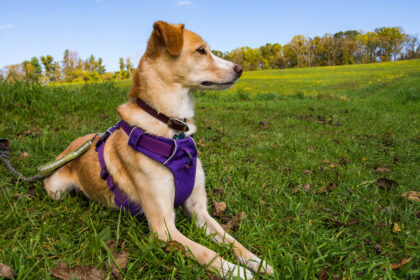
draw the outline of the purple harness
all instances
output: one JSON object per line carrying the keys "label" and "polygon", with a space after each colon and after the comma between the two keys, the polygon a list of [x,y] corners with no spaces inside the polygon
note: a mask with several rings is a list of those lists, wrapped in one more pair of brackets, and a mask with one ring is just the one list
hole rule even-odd
{"label": "purple harness", "polygon": [[114,201],[118,207],[122,207],[133,216],[143,217],[143,210],[139,204],[130,200],[124,192],[120,189],[107,170],[104,158],[104,149],[107,138],[117,129],[122,128],[129,137],[128,141],[128,145],[134,149],[163,164],[172,171],[174,177],[176,192],[175,190],[174,208],[179,206],[191,195],[194,185],[196,172],[197,152],[196,146],[192,137],[187,137],[183,139],[172,139],[146,134],[145,131],[137,127],[133,127],[123,120],[122,120],[106,131],[96,143],[96,149],[98,156],[101,169],[100,175],[102,179],[106,180],[107,184],[114,195]]}

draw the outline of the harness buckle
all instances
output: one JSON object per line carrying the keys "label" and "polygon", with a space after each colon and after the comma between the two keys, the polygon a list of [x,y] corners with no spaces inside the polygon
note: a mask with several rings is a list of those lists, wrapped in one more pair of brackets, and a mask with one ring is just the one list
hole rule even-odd
{"label": "harness buckle", "polygon": [[105,180],[108,178],[109,174],[108,169],[107,171],[106,165],[105,167],[101,169],[100,174],[101,178]]}
{"label": "harness buckle", "polygon": [[105,142],[107,138],[112,134],[107,130],[108,131],[105,131],[96,143],[95,146],[97,148],[104,142]]}

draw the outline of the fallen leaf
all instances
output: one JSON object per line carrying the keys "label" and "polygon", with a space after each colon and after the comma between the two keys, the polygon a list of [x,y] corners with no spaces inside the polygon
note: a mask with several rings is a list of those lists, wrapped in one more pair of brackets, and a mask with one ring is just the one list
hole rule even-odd
{"label": "fallen leaf", "polygon": [[226,222],[228,223],[220,225],[228,232],[230,232],[238,227],[241,221],[243,221],[246,217],[247,216],[245,212],[239,212],[237,215],[232,218],[225,219],[228,221]]}
{"label": "fallen leaf", "polygon": [[217,188],[213,190],[214,194],[221,196],[225,195],[224,194],[224,189],[222,188]]}
{"label": "fallen leaf", "polygon": [[337,280],[341,280],[342,278],[340,276],[332,274],[334,275],[330,276],[333,278],[331,279]]}
{"label": "fallen leaf", "polygon": [[322,163],[325,164],[330,164],[330,161],[328,160],[323,160]]}
{"label": "fallen leaf", "polygon": [[337,164],[336,163],[332,163],[328,166],[331,168],[333,168],[337,167]]}
{"label": "fallen leaf", "polygon": [[35,128],[31,128],[31,129],[26,130],[23,134],[27,136],[31,135],[32,136],[38,136],[39,134],[39,133]]}
{"label": "fallen leaf", "polygon": [[337,188],[337,184],[334,182],[330,182],[327,188],[328,191],[333,191]]}
{"label": "fallen leaf", "polygon": [[314,148],[312,146],[308,148],[308,152],[313,152],[314,150]]}
{"label": "fallen leaf", "polygon": [[375,184],[379,187],[383,189],[390,190],[392,187],[397,186],[398,186],[398,183],[395,181],[391,179],[384,178],[380,178],[376,180]]}
{"label": "fallen leaf", "polygon": [[165,246],[165,251],[169,253],[169,252],[174,251],[185,252],[185,247],[181,244],[176,241],[169,241],[167,244],[166,248]]}
{"label": "fallen leaf", "polygon": [[351,160],[345,157],[342,157],[339,161],[340,164],[343,165],[347,165],[347,164],[352,162]]}
{"label": "fallen leaf", "polygon": [[305,174],[314,174],[314,172],[308,169],[306,169],[302,172]]}
{"label": "fallen leaf", "polygon": [[222,279],[209,273],[207,273],[208,279],[211,280],[222,280]]}
{"label": "fallen leaf", "polygon": [[9,278],[13,278],[14,274],[14,269],[2,263],[0,263],[0,278],[3,277]]}
{"label": "fallen leaf", "polygon": [[305,191],[309,191],[311,189],[311,185],[309,184],[304,184],[303,186],[302,184],[302,189]]}
{"label": "fallen leaf", "polygon": [[319,275],[318,279],[320,280],[324,280],[328,279],[328,273],[323,269],[321,269]]}
{"label": "fallen leaf", "polygon": [[404,258],[399,264],[391,263],[391,269],[395,270],[398,269],[407,264],[411,261],[411,258]]}
{"label": "fallen leaf", "polygon": [[25,150],[21,155],[21,157],[22,157],[26,158],[30,156],[29,153],[28,154]]}
{"label": "fallen leaf", "polygon": [[114,252],[116,242],[113,240],[111,240],[106,242],[106,244],[109,248],[116,262],[116,264],[111,258],[111,268],[110,270],[107,262],[107,271],[111,270],[112,273],[114,277],[118,280],[123,280],[124,278],[119,269],[120,267],[121,271],[125,270],[127,263],[128,265],[129,257],[129,253],[124,251]]}
{"label": "fallen leaf", "polygon": [[306,183],[306,184],[299,185],[297,186],[293,186],[292,191],[293,194],[295,194],[301,191],[305,191],[305,192],[309,191],[312,187],[311,185]]}
{"label": "fallen leaf", "polygon": [[332,225],[334,227],[338,227],[346,225],[345,223],[338,220],[337,220],[326,218],[325,220],[324,218],[324,222],[328,225]]}
{"label": "fallen leaf", "polygon": [[390,173],[391,171],[389,168],[385,167],[379,167],[374,171],[377,173]]}
{"label": "fallen leaf", "polygon": [[394,233],[401,232],[401,229],[397,223],[393,223],[392,232]]}
{"label": "fallen leaf", "polygon": [[285,167],[281,170],[286,173],[291,173],[291,168],[289,167]]}
{"label": "fallen leaf", "polygon": [[214,209],[213,216],[221,216],[222,214],[226,209],[226,203],[222,201],[222,202],[213,201],[213,205]]}
{"label": "fallen leaf", "polygon": [[404,197],[408,197],[408,200],[416,202],[420,202],[420,192],[415,191],[411,191],[409,192],[405,192],[400,196]]}
{"label": "fallen leaf", "polygon": [[99,270],[94,267],[90,266],[76,266],[70,269],[66,263],[59,263],[56,267],[52,269],[51,274],[53,276],[59,279],[68,280],[72,279],[93,280],[100,280],[104,279],[104,274]]}
{"label": "fallen leaf", "polygon": [[197,143],[196,141],[197,146],[201,147],[205,147],[207,146],[203,143],[203,139],[201,137]]}
{"label": "fallen leaf", "polygon": [[386,146],[392,146],[393,144],[393,140],[392,136],[389,136],[387,137],[382,140],[382,144]]}
{"label": "fallen leaf", "polygon": [[366,161],[367,159],[364,157],[361,158],[362,161]]}
{"label": "fallen leaf", "polygon": [[31,197],[36,197],[37,195],[36,196],[36,191],[35,187],[30,187],[28,191],[28,195],[33,196]]}
{"label": "fallen leaf", "polygon": [[374,247],[374,249],[376,253],[376,254],[380,254],[384,251],[383,250],[380,244],[376,244]]}
{"label": "fallen leaf", "polygon": [[318,194],[325,194],[327,192],[327,188],[325,186],[321,186],[316,192]]}

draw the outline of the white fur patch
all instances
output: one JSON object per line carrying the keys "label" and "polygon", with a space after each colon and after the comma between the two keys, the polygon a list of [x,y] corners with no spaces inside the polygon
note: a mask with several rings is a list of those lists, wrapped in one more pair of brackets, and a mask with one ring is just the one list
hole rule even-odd
{"label": "white fur patch", "polygon": [[231,278],[238,277],[242,279],[253,279],[253,275],[252,274],[248,269],[244,268],[223,260],[222,265],[222,271],[221,273],[223,277],[225,277],[229,279]]}
{"label": "white fur patch", "polygon": [[[59,173],[55,172],[49,177],[45,180],[44,179],[45,186],[48,186],[47,191],[51,198],[58,200],[64,198],[64,194],[68,191],[70,191],[75,185],[73,182],[64,180],[63,179],[59,174]],[[48,182],[45,181],[48,180]]]}
{"label": "white fur patch", "polygon": [[[253,257],[245,259],[246,258],[239,258],[239,260],[241,263],[241,264],[245,265],[252,270],[252,271],[257,272],[259,268],[262,273],[273,274],[274,272],[273,268],[269,265],[268,265],[266,261],[261,261],[261,259],[254,255]],[[261,269],[260,267],[261,265]]]}
{"label": "white fur patch", "polygon": [[211,55],[215,63],[216,67],[222,69],[229,70],[233,69],[233,68],[235,64],[229,61],[223,59],[216,56],[212,53],[211,54]]}

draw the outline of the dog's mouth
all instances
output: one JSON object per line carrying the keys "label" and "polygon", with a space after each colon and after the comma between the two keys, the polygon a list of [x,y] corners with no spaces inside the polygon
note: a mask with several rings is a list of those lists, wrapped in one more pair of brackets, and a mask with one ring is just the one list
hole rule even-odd
{"label": "dog's mouth", "polygon": [[203,86],[215,86],[213,85],[222,86],[228,86],[233,85],[234,82],[219,83],[215,82],[207,81],[205,81],[200,84]]}

